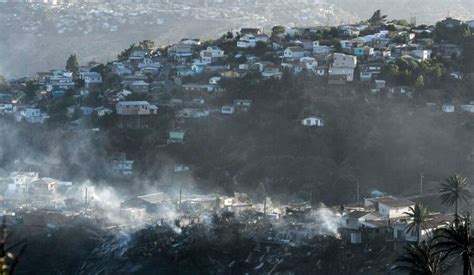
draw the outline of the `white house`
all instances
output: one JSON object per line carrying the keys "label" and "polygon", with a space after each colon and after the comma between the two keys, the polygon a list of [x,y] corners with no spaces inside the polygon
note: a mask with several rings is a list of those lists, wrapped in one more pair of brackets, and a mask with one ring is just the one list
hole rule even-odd
{"label": "white house", "polygon": [[243,48],[248,49],[246,48],[251,48],[255,47],[256,44],[253,44],[251,41],[247,40],[239,39],[241,40],[237,41],[237,47],[239,48]]}
{"label": "white house", "polygon": [[356,56],[348,55],[339,53],[335,53],[334,52],[333,57],[332,67],[342,67],[355,68],[357,64],[357,60]]}
{"label": "white house", "polygon": [[211,77],[209,80],[209,84],[212,85],[217,85],[218,83],[221,79],[221,77]]}
{"label": "white house", "polygon": [[335,50],[331,47],[327,46],[320,46],[319,44],[317,45],[313,45],[313,55],[326,56],[333,52]]}
{"label": "white house", "polygon": [[316,72],[318,68],[318,62],[314,59],[316,58],[310,57],[302,57],[301,59],[300,57],[300,62],[303,66],[305,69],[310,70],[314,72]]}
{"label": "white house", "polygon": [[252,105],[252,100],[244,99],[235,99],[233,103],[234,106],[239,108],[246,109],[250,108]]}
{"label": "white house", "polygon": [[133,167],[134,161],[132,160],[127,160],[124,158],[121,159],[113,160],[112,167],[112,169],[116,172],[120,173],[124,175],[132,175],[133,173]]}
{"label": "white house", "polygon": [[139,49],[134,49],[130,54],[129,59],[130,61],[134,61],[143,60],[146,56],[147,52],[145,50]]}
{"label": "white house", "polygon": [[157,113],[158,107],[149,103],[148,101],[121,101],[116,104],[116,110],[118,115],[125,115],[123,116],[132,115],[153,115]]}
{"label": "white house", "polygon": [[153,75],[158,73],[161,67],[161,63],[159,62],[155,62],[150,58],[144,58],[143,61],[138,64],[138,68],[139,68],[141,73],[146,74],[151,74]]}
{"label": "white house", "polygon": [[31,123],[41,123],[43,122],[46,115],[43,115],[40,110],[41,109],[32,108],[28,108],[26,109],[21,111],[17,114],[16,119],[18,121],[25,121]]}
{"label": "white house", "polygon": [[11,172],[9,177],[4,179],[7,183],[7,188],[4,193],[5,198],[10,199],[17,199],[27,195],[28,191],[29,184],[39,179],[37,172]]}
{"label": "white house", "polygon": [[112,65],[112,70],[114,74],[121,76],[127,75],[131,75],[132,74],[132,70],[130,68],[126,67],[124,63],[120,62],[114,62]]}
{"label": "white house", "polygon": [[95,108],[94,110],[97,114],[98,117],[103,117],[103,116],[112,114],[113,112],[112,110],[106,107],[100,106],[102,107]]}
{"label": "white house", "polygon": [[283,74],[278,66],[266,66],[264,70],[261,74],[261,76],[265,79],[281,79],[281,78]]}
{"label": "white house", "polygon": [[474,113],[474,104],[467,104],[465,105],[461,105],[461,109],[465,112],[467,112]]}
{"label": "white house", "polygon": [[16,109],[14,105],[10,103],[0,103],[0,115],[5,114],[12,114]]}
{"label": "white house", "polygon": [[221,111],[222,114],[233,114],[235,111],[235,107],[230,105],[225,105],[227,106],[222,106]]}
{"label": "white house", "polygon": [[384,89],[386,86],[386,81],[384,80],[375,80],[375,85],[376,89]]}
{"label": "white house", "polygon": [[348,40],[341,40],[340,43],[341,47],[343,50],[346,49],[348,50],[352,48],[352,41]]}
{"label": "white house", "polygon": [[149,84],[142,80],[135,80],[129,85],[132,91],[138,93],[145,93],[149,91]]}
{"label": "white house", "polygon": [[49,77],[47,84],[46,85],[46,90],[50,92],[50,91],[57,90],[64,90],[73,89],[75,86],[75,82],[73,81],[72,72],[56,71]]}
{"label": "white house", "polygon": [[81,72],[80,75],[80,79],[84,80],[85,85],[86,87],[90,87],[90,85],[97,84],[101,84],[102,82],[102,77],[100,73],[94,72]]}
{"label": "white house", "polygon": [[313,127],[320,127],[324,126],[324,120],[318,117],[309,117],[301,120],[301,124],[304,126]]}
{"label": "white house", "polygon": [[346,83],[344,82],[349,82],[353,81],[354,77],[354,69],[345,67],[345,68],[334,67],[330,67],[328,71],[328,73],[330,77],[330,79],[338,79],[342,80],[342,84]]}
{"label": "white house", "polygon": [[252,48],[256,46],[257,41],[256,36],[248,34],[241,37],[237,42],[237,47],[240,48]]}
{"label": "white house", "polygon": [[[453,215],[447,215],[436,213],[430,215],[426,218],[425,225],[421,228],[420,233],[420,240],[422,241],[433,237],[433,232],[438,229],[447,227],[451,224],[454,219]],[[418,233],[415,228],[412,230],[408,230],[407,223],[411,221],[406,220],[404,221],[400,221],[392,224],[393,231],[393,235],[394,239],[398,240],[402,240],[412,242],[416,242]]]}
{"label": "white house", "polygon": [[224,57],[224,51],[219,48],[215,46],[211,46],[204,50],[203,50],[200,52],[201,62],[206,64],[210,64],[217,59],[220,58]]}
{"label": "white house", "polygon": [[411,56],[412,56],[422,61],[423,61],[427,60],[431,58],[431,50],[421,49],[418,49],[411,51]]}
{"label": "white house", "polygon": [[275,65],[272,62],[268,61],[260,61],[262,62],[257,62],[253,64],[253,67],[260,72],[263,72],[264,71],[266,67]]}
{"label": "white house", "polygon": [[177,59],[191,57],[193,54],[193,45],[189,44],[181,43],[177,43],[179,44],[175,44],[169,47],[167,51],[169,56]]}
{"label": "white house", "polygon": [[341,217],[342,221],[341,227],[345,228],[354,229],[358,229],[363,226],[365,222],[369,221],[380,220],[383,218],[381,215],[376,212],[362,211],[354,211],[346,214]]}
{"label": "white house", "polygon": [[443,104],[442,107],[442,111],[446,113],[451,113],[455,112],[455,106],[451,104]]}
{"label": "white house", "polygon": [[332,63],[330,64],[329,73],[330,76],[342,76],[346,79],[345,80],[350,82],[354,80],[354,69],[356,68],[357,64],[357,57],[355,56],[338,53],[334,53],[332,57]]}
{"label": "white house", "polygon": [[379,214],[380,214],[384,217],[389,219],[403,217],[408,216],[404,213],[409,212],[409,207],[414,207],[415,203],[407,199],[402,198],[398,198],[391,196],[382,197],[365,199],[365,206],[375,206],[378,210]]}
{"label": "white house", "polygon": [[305,56],[305,53],[303,48],[294,46],[289,46],[291,47],[286,48],[284,52],[284,57],[290,59],[299,59]]}

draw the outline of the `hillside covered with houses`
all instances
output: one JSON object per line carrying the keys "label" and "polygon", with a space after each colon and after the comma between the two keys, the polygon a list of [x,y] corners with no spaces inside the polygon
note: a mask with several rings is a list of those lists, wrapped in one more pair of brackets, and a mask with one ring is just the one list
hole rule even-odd
{"label": "hillside covered with houses", "polygon": [[[275,26],[270,32],[250,27],[226,33],[216,40],[205,41],[195,38],[185,38],[164,48],[156,48],[153,41],[147,40],[132,45],[118,54],[117,59],[104,64],[83,61],[73,53],[64,68],[37,73],[35,78],[1,79],[0,111],[3,129],[9,137],[3,140],[0,160],[3,167],[36,165],[68,178],[107,180],[114,177],[120,182],[143,180],[169,185],[185,166],[185,182],[199,189],[218,189],[225,192],[249,191],[265,181],[273,193],[299,197],[312,190],[315,199],[333,204],[355,200],[354,183],[361,182],[364,193],[373,188],[394,192],[416,193],[419,172],[425,172],[435,182],[456,170],[469,175],[474,156],[472,116],[474,112],[474,48],[473,23],[447,18],[432,26],[415,26],[404,20],[388,21],[379,10],[371,18],[357,24],[333,26],[297,27]],[[50,156],[52,152],[62,160],[58,164],[38,163],[42,156]],[[349,191],[342,195],[332,192],[334,184]],[[33,157],[22,148],[34,148]],[[17,134],[30,131],[32,137]],[[8,145],[13,139],[18,147]],[[91,158],[92,151],[101,153]],[[73,161],[66,156],[78,156]]]}

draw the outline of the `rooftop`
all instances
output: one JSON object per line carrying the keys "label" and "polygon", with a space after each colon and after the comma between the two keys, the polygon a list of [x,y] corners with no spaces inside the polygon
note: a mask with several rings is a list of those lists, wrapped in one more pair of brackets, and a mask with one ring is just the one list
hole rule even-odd
{"label": "rooftop", "polygon": [[304,52],[304,49],[300,47],[296,46],[290,46],[289,48],[288,46],[288,50],[290,50],[294,52]]}
{"label": "rooftop", "polygon": [[411,206],[415,204],[415,203],[407,199],[401,198],[396,198],[392,196],[388,196],[384,197],[380,197],[375,199],[378,203],[381,203],[390,207],[402,207]]}
{"label": "rooftop", "polygon": [[167,197],[164,193],[160,192],[156,193],[150,194],[147,195],[139,196],[137,198],[141,199],[149,203],[154,204],[163,202]]}
{"label": "rooftop", "polygon": [[354,211],[352,212],[351,212],[345,215],[348,219],[358,219],[372,212],[362,211]]}
{"label": "rooftop", "polygon": [[130,106],[135,105],[133,106],[138,105],[149,105],[149,102],[147,101],[122,101],[117,104],[124,105],[128,105]]}

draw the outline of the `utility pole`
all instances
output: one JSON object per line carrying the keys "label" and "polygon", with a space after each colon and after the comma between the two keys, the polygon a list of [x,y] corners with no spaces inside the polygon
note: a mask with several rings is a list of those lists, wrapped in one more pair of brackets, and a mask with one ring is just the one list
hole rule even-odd
{"label": "utility pole", "polygon": [[88,190],[86,186],[85,191],[85,198],[84,211],[86,214],[87,210],[87,206],[88,194]]}
{"label": "utility pole", "polygon": [[265,186],[263,182],[260,182],[261,187],[262,186],[264,193],[264,207],[263,211],[264,213],[263,212],[264,216],[264,221],[266,218],[266,206],[267,192]]}
{"label": "utility pole", "polygon": [[310,198],[309,201],[311,207],[312,205],[312,190],[310,190]]}
{"label": "utility pole", "polygon": [[420,196],[423,195],[423,182],[424,176],[422,171],[420,174]]}
{"label": "utility pole", "polygon": [[181,211],[182,196],[182,189],[180,189],[179,194],[179,211]]}
{"label": "utility pole", "polygon": [[264,202],[264,212],[263,210],[264,214],[264,219],[266,219],[266,197],[265,195]]}
{"label": "utility pole", "polygon": [[357,191],[356,189],[356,195],[357,203],[359,206],[360,200],[360,185],[358,179],[356,183],[356,187]]}

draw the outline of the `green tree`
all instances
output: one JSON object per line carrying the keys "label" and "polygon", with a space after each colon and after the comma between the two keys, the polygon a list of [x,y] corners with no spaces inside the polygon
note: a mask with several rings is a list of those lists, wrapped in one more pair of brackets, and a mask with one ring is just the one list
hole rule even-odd
{"label": "green tree", "polygon": [[380,8],[379,10],[377,10],[373,13],[372,17],[368,19],[368,23],[372,26],[380,26],[386,22],[387,15],[382,15]]}
{"label": "green tree", "polygon": [[411,25],[406,19],[402,19],[400,20],[396,20],[392,21],[394,24],[402,26],[409,27]]}
{"label": "green tree", "polygon": [[228,31],[227,33],[223,34],[222,39],[227,40],[231,40],[235,37],[234,36],[232,31]]}
{"label": "green tree", "polygon": [[268,49],[267,44],[261,41],[259,41],[255,44],[257,45],[252,49],[252,53],[256,54],[255,55],[260,57],[264,55]]}
{"label": "green tree", "polygon": [[463,53],[463,57],[462,61],[464,66],[464,71],[469,73],[470,72],[474,72],[474,35],[471,36],[466,38],[463,43],[463,49],[464,49]]}
{"label": "green tree", "polygon": [[145,50],[149,52],[153,50],[154,50],[155,46],[155,42],[152,40],[144,40],[140,42],[139,43],[138,47]]}
{"label": "green tree", "polygon": [[440,42],[444,41],[457,44],[461,44],[465,38],[470,36],[471,34],[469,26],[466,24],[461,22],[457,22],[456,20],[451,18],[447,18],[446,20],[436,23],[435,30],[435,41]]}
{"label": "green tree", "polygon": [[132,51],[137,48],[137,45],[135,44],[131,44],[128,48],[124,49],[121,53],[117,55],[118,60],[120,61],[124,61],[128,59]]}
{"label": "green tree", "polygon": [[444,273],[445,269],[443,263],[443,259],[441,255],[437,253],[435,246],[432,242],[422,242],[415,245],[412,244],[406,247],[405,248],[405,253],[397,258],[392,267],[392,269],[409,274],[426,275],[440,275]]}
{"label": "green tree", "polygon": [[[1,260],[3,265],[0,268],[0,274],[14,274],[15,271],[20,258],[23,257],[27,247],[27,241],[23,240],[7,246],[8,229],[6,219],[7,218],[3,217],[2,222],[2,234],[0,246],[0,252],[3,255]],[[14,255],[13,250],[19,248],[19,252]]]}
{"label": "green tree", "polygon": [[342,47],[340,41],[338,39],[334,39],[332,43],[333,47],[334,47],[334,51],[338,53],[342,53]]}
{"label": "green tree", "polygon": [[436,241],[435,247],[438,254],[443,255],[443,258],[451,257],[452,256],[457,257],[461,256],[461,260],[463,264],[463,275],[472,275],[471,257],[474,256],[474,240],[471,234],[470,218],[466,217],[461,223],[455,224],[450,226],[446,228],[442,228],[436,231],[436,235],[433,239],[433,241]]}
{"label": "green tree", "polygon": [[95,91],[91,91],[83,100],[83,105],[90,107],[97,107],[101,106],[102,102],[102,96],[99,92]]}
{"label": "green tree", "polygon": [[4,76],[0,75],[0,92],[3,93],[9,91],[10,86],[8,82]]}
{"label": "green tree", "polygon": [[66,63],[66,67],[65,67],[67,71],[74,72],[72,73],[77,74],[79,70],[79,63],[76,54],[71,54],[69,58],[68,58]]}
{"label": "green tree", "polygon": [[30,101],[31,100],[36,96],[36,92],[38,89],[38,87],[34,80],[30,80],[26,82],[26,84],[24,92],[26,101]]}
{"label": "green tree", "polygon": [[286,28],[284,26],[278,25],[279,26],[274,26],[272,29],[272,36],[274,37],[279,36],[285,33],[286,32]]}
{"label": "green tree", "polygon": [[440,198],[443,204],[450,206],[455,206],[455,222],[457,223],[459,220],[459,213],[458,204],[463,201],[467,202],[468,199],[472,198],[472,195],[468,188],[468,182],[466,177],[459,175],[455,175],[448,178],[445,183],[442,184],[440,190],[441,195]]}
{"label": "green tree", "polygon": [[419,75],[416,79],[415,84],[416,87],[419,88],[423,88],[425,84],[424,83],[424,79],[423,75]]}
{"label": "green tree", "polygon": [[427,208],[422,204],[418,202],[417,202],[414,207],[410,207],[408,212],[403,213],[405,214],[412,220],[408,223],[406,228],[407,232],[411,232],[416,231],[417,243],[419,243],[421,238],[421,233],[422,229],[426,228],[426,224],[429,214],[429,212]]}
{"label": "green tree", "polygon": [[400,74],[400,71],[398,65],[394,63],[390,63],[386,65],[385,65],[382,70],[382,74],[387,81],[392,84],[395,84],[397,81]]}

